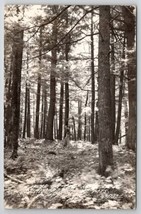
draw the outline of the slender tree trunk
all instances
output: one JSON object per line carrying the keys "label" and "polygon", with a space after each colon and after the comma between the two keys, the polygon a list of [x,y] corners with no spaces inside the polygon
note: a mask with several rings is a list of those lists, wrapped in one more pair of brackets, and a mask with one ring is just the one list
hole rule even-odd
{"label": "slender tree trunk", "polygon": [[75,123],[75,119],[76,118],[72,117],[73,125],[74,135],[74,139],[76,142],[76,130]]}
{"label": "slender tree trunk", "polygon": [[[121,120],[122,105],[123,91],[123,83],[124,69],[124,65],[122,62],[121,67],[120,79],[119,92],[119,96],[118,105],[117,120],[116,132],[115,137],[115,144],[118,145],[118,141],[120,132]],[[123,51],[122,58],[125,59],[125,42],[124,40]]]}
{"label": "slender tree trunk", "polygon": [[47,113],[47,92],[45,87],[44,92],[44,115],[43,128],[43,138],[45,138],[46,134],[46,129],[47,119],[47,115],[46,117]]}
{"label": "slender tree trunk", "polygon": [[[35,107],[36,103],[36,95],[34,93],[32,98],[33,100],[32,110],[33,108],[33,127],[35,125],[35,121],[36,113],[35,114],[36,110],[36,105]],[[34,129],[33,131],[33,135],[34,137],[34,133],[35,129],[33,128]]]}
{"label": "slender tree trunk", "polygon": [[62,135],[63,121],[63,101],[64,97],[63,99],[64,95],[64,86],[63,82],[61,82],[60,95],[60,100],[59,115],[59,128],[58,139],[61,140],[62,140]]}
{"label": "slender tree trunk", "polygon": [[68,126],[69,116],[69,87],[68,80],[65,84],[65,120],[64,125],[65,123],[64,132],[64,137],[65,137],[67,132],[69,128]]}
{"label": "slender tree trunk", "polygon": [[95,104],[95,81],[94,66],[94,41],[93,32],[94,34],[93,29],[93,10],[91,13],[91,76],[92,82],[91,80],[92,87],[91,85],[92,89],[92,94],[91,109],[91,113],[92,111],[91,116],[91,141],[93,145],[95,143],[94,134],[94,120]]}
{"label": "slender tree trunk", "polygon": [[39,72],[38,77],[38,83],[37,88],[36,103],[36,117],[35,124],[34,137],[38,139],[39,139],[39,119],[40,105],[40,97],[41,83],[41,76]]}
{"label": "slender tree trunk", "polygon": [[[66,134],[69,130],[68,121],[69,123],[69,91],[68,74],[69,76],[68,66],[66,66],[66,70],[65,85],[65,115],[64,130],[64,136],[65,138]],[[65,52],[65,57],[67,64],[69,60],[68,56],[70,48],[69,41],[70,38],[69,35],[66,37]],[[68,26],[68,12],[66,9],[66,29]]]}
{"label": "slender tree trunk", "polygon": [[4,137],[4,144],[6,148],[7,146],[11,148],[12,147],[11,142],[10,132],[11,132],[12,117],[12,113],[11,100],[12,94],[11,90],[12,84],[12,68],[13,58],[14,58],[12,54],[11,57],[11,64],[9,73],[7,81],[7,83],[5,83],[6,103],[5,101],[6,105],[4,107],[4,130],[5,128]]}
{"label": "slender tree trunk", "polygon": [[39,139],[39,123],[40,107],[40,100],[41,84],[41,65],[42,61],[41,63],[42,59],[42,26],[40,29],[40,37],[39,52],[39,66],[38,81],[37,88],[36,103],[36,119],[35,123],[34,136],[35,138]]}
{"label": "slender tree trunk", "polygon": [[43,138],[43,133],[44,119],[44,115],[45,117],[44,112],[44,91],[42,87],[42,99],[41,103],[42,101],[41,110],[41,123],[40,121],[41,125],[40,134],[40,138]]}
{"label": "slender tree trunk", "polygon": [[125,140],[126,138],[125,143],[127,146],[127,139],[128,125],[128,111],[127,100],[125,100],[124,103],[124,109],[125,123]]}
{"label": "slender tree trunk", "polygon": [[99,134],[99,125],[98,112],[98,100],[96,103],[97,111],[96,109],[95,123],[95,142],[98,142]]}
{"label": "slender tree trunk", "polygon": [[30,138],[31,136],[31,128],[30,115],[30,88],[28,87],[30,87],[28,84],[27,89],[27,137]]}
{"label": "slender tree trunk", "polygon": [[[84,142],[86,139],[87,125],[87,115],[85,111],[84,122]],[[85,105],[85,109],[87,107],[88,99],[89,90],[88,92],[87,90],[86,100]]]}
{"label": "slender tree trunk", "polygon": [[26,82],[25,95],[25,101],[24,114],[24,118],[23,131],[23,138],[25,138],[26,129],[27,127],[26,128],[27,122],[27,84]]}
{"label": "slender tree trunk", "polygon": [[81,122],[82,116],[81,117],[82,111],[82,101],[80,100],[78,100],[78,138],[77,136],[78,140],[81,140],[82,138],[82,120]]}
{"label": "slender tree trunk", "polygon": [[13,147],[13,151],[11,156],[12,158],[13,159],[17,158],[18,154],[17,155],[18,145],[19,126],[20,114],[20,99],[21,81],[21,74],[22,64],[23,46],[23,31],[20,26],[15,26],[14,33],[14,40],[12,52],[13,58],[12,75],[13,73],[12,91],[12,118],[11,131],[11,135]]}
{"label": "slender tree trunk", "polygon": [[99,172],[100,174],[105,176],[106,170],[107,167],[113,165],[113,156],[112,145],[111,118],[111,104],[110,83],[110,70],[109,55],[110,47],[109,49],[110,43],[110,29],[109,25],[110,21],[110,6],[101,6],[100,9],[100,16],[99,29],[100,33],[99,40],[99,55],[98,62],[99,66],[98,77],[98,94],[99,122]]}
{"label": "slender tree trunk", "polygon": [[111,38],[111,44],[112,42],[111,47],[111,66],[112,64],[111,69],[111,76],[110,80],[111,92],[111,106],[112,122],[112,141],[114,145],[115,143],[115,114],[116,116],[115,112],[116,112],[115,106],[116,108],[115,103],[115,76],[113,72],[115,69],[115,61],[114,50],[115,52],[114,43],[114,36],[112,33]]}
{"label": "slender tree trunk", "polygon": [[56,112],[54,120],[54,136],[56,140],[57,138],[58,128],[58,124],[57,111]]}
{"label": "slender tree trunk", "polygon": [[110,80],[111,92],[111,107],[112,121],[112,141],[114,145],[115,143],[115,75],[113,74],[111,74],[111,79],[110,77],[111,82]]}
{"label": "slender tree trunk", "polygon": [[89,125],[88,134],[87,133],[87,138],[90,143],[91,139],[91,117],[89,117],[88,121]]}
{"label": "slender tree trunk", "polygon": [[98,115],[98,111],[96,111],[95,125],[95,142],[99,141],[98,140],[99,132],[99,126]]}
{"label": "slender tree trunk", "polygon": [[23,95],[21,92],[20,99],[20,115],[19,128],[19,138],[22,138],[23,122],[23,109],[24,103],[23,99]]}
{"label": "slender tree trunk", "polygon": [[[50,102],[48,114],[47,127],[46,140],[54,141],[53,140],[53,125],[55,113],[56,94],[56,85],[55,70],[57,61],[57,57],[56,48],[54,48],[53,50],[52,48],[51,55],[52,53],[51,65],[50,82]],[[57,43],[57,24],[55,20],[54,22],[52,32],[53,44],[56,45]]]}

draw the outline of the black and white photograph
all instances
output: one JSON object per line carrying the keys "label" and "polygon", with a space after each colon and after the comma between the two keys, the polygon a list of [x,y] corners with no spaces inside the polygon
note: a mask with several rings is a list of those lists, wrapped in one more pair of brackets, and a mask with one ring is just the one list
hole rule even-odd
{"label": "black and white photograph", "polygon": [[124,210],[136,208],[136,177],[137,123],[137,105],[136,32],[136,5],[55,5],[17,4],[6,4],[4,8],[4,116],[3,124],[4,128],[4,140],[3,144],[4,156],[4,197],[3,201],[5,209],[79,209],[110,210],[117,209]]}

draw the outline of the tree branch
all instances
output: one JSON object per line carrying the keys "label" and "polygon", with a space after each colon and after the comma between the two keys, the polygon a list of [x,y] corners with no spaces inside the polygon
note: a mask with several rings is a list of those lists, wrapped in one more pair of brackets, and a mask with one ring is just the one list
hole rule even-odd
{"label": "tree branch", "polygon": [[[65,35],[61,38],[59,42],[47,51],[48,52],[42,53],[42,56],[48,53],[54,49],[54,48],[58,47],[58,44],[59,46],[61,42],[72,32],[77,25],[87,14],[91,12],[91,10],[90,10],[86,12],[75,24]],[[29,59],[31,60],[39,57],[39,55],[37,55],[31,58]]]}

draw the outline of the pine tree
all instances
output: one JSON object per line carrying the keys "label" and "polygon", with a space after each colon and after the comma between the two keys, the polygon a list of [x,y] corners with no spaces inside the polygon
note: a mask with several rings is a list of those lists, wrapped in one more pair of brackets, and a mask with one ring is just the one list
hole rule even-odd
{"label": "pine tree", "polygon": [[101,175],[105,175],[107,166],[112,166],[113,164],[113,158],[112,143],[111,122],[111,106],[110,85],[110,66],[109,61],[110,41],[110,29],[109,25],[110,21],[110,6],[101,6],[100,9],[100,16],[99,29],[100,33],[99,42],[99,54],[98,61],[99,65],[98,76],[98,94],[99,122],[99,172]]}

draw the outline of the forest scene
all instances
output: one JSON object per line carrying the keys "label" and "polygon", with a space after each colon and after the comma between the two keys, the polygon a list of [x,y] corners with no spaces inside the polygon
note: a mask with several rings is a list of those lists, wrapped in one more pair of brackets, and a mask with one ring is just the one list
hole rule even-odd
{"label": "forest scene", "polygon": [[136,7],[132,5],[118,6],[105,5],[101,6],[94,5],[5,5],[4,12],[4,207],[8,209],[22,208],[27,209],[35,208],[56,209],[136,209],[136,203]]}

